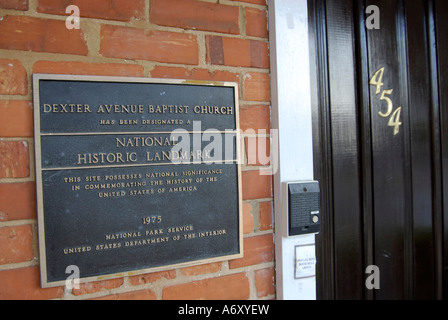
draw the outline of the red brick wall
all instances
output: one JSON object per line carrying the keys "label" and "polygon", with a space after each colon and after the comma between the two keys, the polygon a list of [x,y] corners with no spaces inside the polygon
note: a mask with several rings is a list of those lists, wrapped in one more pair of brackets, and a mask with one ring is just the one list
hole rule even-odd
{"label": "red brick wall", "polygon": [[[269,49],[267,26],[267,8],[265,0],[105,0],[101,1],[81,0],[0,0],[0,299],[270,299],[275,298],[274,253],[272,222],[272,177],[259,175],[260,162],[247,163],[247,155],[255,150],[244,145],[259,135],[259,129],[268,129],[259,136],[268,140],[270,124]],[[82,284],[78,290],[67,290],[63,287],[40,289],[35,190],[32,89],[30,76],[34,73],[105,75],[226,81],[239,82],[240,126],[246,133],[242,138],[245,163],[242,168],[244,233],[244,258],[205,265]],[[78,5],[81,14],[80,29],[67,29],[65,8],[71,4]]]}

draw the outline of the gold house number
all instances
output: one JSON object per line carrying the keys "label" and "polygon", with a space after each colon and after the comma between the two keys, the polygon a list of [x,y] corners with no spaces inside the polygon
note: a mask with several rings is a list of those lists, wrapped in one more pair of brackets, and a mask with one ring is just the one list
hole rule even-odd
{"label": "gold house number", "polygon": [[384,114],[382,111],[378,112],[379,116],[386,118],[390,116],[389,121],[387,125],[394,128],[394,135],[397,135],[402,124],[400,120],[402,107],[398,107],[394,112],[393,109],[393,104],[392,100],[388,96],[392,95],[393,89],[383,90],[381,91],[382,86],[384,85],[383,78],[385,67],[383,67],[376,71],[369,83],[371,85],[376,86],[376,95],[381,93],[380,100],[386,101],[387,105],[387,110]]}

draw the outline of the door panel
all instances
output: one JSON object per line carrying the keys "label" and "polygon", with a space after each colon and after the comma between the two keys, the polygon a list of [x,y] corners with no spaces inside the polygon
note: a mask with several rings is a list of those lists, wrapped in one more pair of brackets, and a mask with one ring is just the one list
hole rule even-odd
{"label": "door panel", "polygon": [[[447,238],[445,194],[448,187],[447,160],[447,117],[442,106],[446,106],[446,40],[442,38],[440,30],[446,30],[446,4],[441,1],[407,0],[382,1],[376,0],[310,0],[310,28],[312,43],[312,54],[315,58],[313,103],[315,148],[315,176],[321,182],[322,196],[323,227],[317,241],[318,271],[318,297],[328,299],[425,299],[442,298],[446,277],[447,253],[443,241]],[[365,287],[365,267],[374,264],[380,269],[380,290],[370,290]],[[366,17],[365,10],[370,4],[380,8],[380,29],[367,30],[365,26]]]}
{"label": "door panel", "polygon": [[[377,296],[402,298],[405,291],[406,261],[408,251],[404,241],[407,223],[409,199],[405,199],[408,174],[405,160],[406,136],[408,125],[406,93],[404,89],[406,80],[401,63],[402,51],[401,27],[395,18],[400,15],[397,1],[385,1],[381,4],[376,1],[368,1],[367,5],[376,5],[380,8],[381,16],[381,29],[367,32],[367,44],[369,75],[364,75],[373,80],[373,76],[379,69],[383,70],[375,79],[378,85],[370,85],[370,107],[372,154],[373,225],[374,251],[373,263],[378,266],[381,271],[382,290],[375,292]],[[396,110],[395,121],[404,124],[395,128],[388,125]],[[399,107],[403,107],[399,115]]]}
{"label": "door panel", "polygon": [[437,65],[437,74],[433,79],[435,84],[433,89],[434,111],[434,126],[440,130],[440,137],[438,132],[433,133],[438,139],[435,148],[438,153],[440,150],[441,160],[441,171],[437,172],[437,177],[442,176],[442,187],[441,214],[437,221],[439,234],[437,234],[438,243],[438,247],[441,253],[440,262],[441,265],[438,271],[442,275],[443,281],[443,287],[439,290],[443,291],[445,299],[448,299],[448,245],[447,241],[448,237],[448,93],[448,38],[446,34],[448,27],[448,2],[444,0],[434,0],[435,29],[436,35],[434,50],[436,51],[438,59],[433,59]]}
{"label": "door panel", "polygon": [[410,123],[410,156],[412,163],[411,169],[412,201],[411,231],[413,231],[412,249],[414,257],[409,263],[413,266],[413,280],[414,285],[413,292],[415,299],[436,298],[435,257],[435,245],[433,236],[435,232],[433,218],[432,176],[431,123],[431,100],[430,61],[429,50],[422,50],[418,48],[429,48],[427,23],[428,9],[424,1],[417,1],[407,0],[404,7],[407,17],[406,23],[408,54],[408,78],[409,98],[408,102]]}
{"label": "door panel", "polygon": [[[357,260],[362,251],[362,235],[360,231],[361,219],[359,199],[359,173],[358,162],[359,146],[357,134],[356,107],[356,80],[355,49],[353,40],[354,32],[352,15],[350,15],[351,1],[345,1],[338,3],[329,0],[326,4],[326,9],[334,14],[327,20],[328,44],[328,49],[333,54],[328,57],[329,79],[329,98],[331,102],[330,113],[331,124],[330,137],[332,144],[332,150],[331,154],[333,177],[333,209],[341,214],[334,221],[335,263],[335,268],[339,271],[335,279],[337,287],[342,288],[336,295],[343,297],[348,293],[359,287],[362,273],[362,261]],[[347,188],[354,192],[346,193]]]}

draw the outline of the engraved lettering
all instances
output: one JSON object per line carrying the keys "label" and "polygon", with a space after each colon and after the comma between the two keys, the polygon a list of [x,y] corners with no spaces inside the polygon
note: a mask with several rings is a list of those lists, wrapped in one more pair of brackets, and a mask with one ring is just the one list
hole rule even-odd
{"label": "engraved lettering", "polygon": [[86,104],[43,104],[43,112],[46,113],[92,113],[90,105]]}
{"label": "engraved lettering", "polygon": [[134,152],[131,153],[127,152],[125,154],[121,153],[93,153],[77,154],[77,160],[76,165],[94,164],[111,164],[118,163],[137,162],[137,154]]}
{"label": "engraved lettering", "polygon": [[178,105],[180,106],[174,105],[158,105],[154,106],[152,105],[148,105],[148,113],[153,114],[162,114],[166,113],[173,114],[187,114],[188,112],[189,106],[184,106]]}
{"label": "engraved lettering", "polygon": [[115,138],[116,142],[116,148],[125,147],[144,147],[167,146],[175,146],[176,142],[174,138],[158,136],[154,137],[121,137]]}
{"label": "engraved lettering", "polygon": [[233,115],[233,107],[227,106],[229,107],[223,106],[220,107],[216,106],[195,106],[193,110],[195,114],[208,114],[227,115]]}
{"label": "engraved lettering", "polygon": [[106,105],[100,105],[98,108],[97,113],[105,113],[110,114],[111,112],[115,113],[132,114],[140,114],[144,113],[144,106],[142,105],[121,105],[113,104],[115,105],[110,105],[104,104]]}

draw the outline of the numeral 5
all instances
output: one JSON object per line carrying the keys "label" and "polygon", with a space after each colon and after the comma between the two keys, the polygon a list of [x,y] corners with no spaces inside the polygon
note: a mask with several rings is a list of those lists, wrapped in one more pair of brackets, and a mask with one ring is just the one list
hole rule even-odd
{"label": "numeral 5", "polygon": [[393,91],[393,89],[389,89],[391,90],[383,90],[381,95],[380,100],[385,100],[387,103],[387,111],[386,113],[382,113],[381,110],[378,114],[382,117],[385,118],[389,116],[392,112],[393,108],[393,104],[390,98],[389,98],[384,95],[391,95]]}

